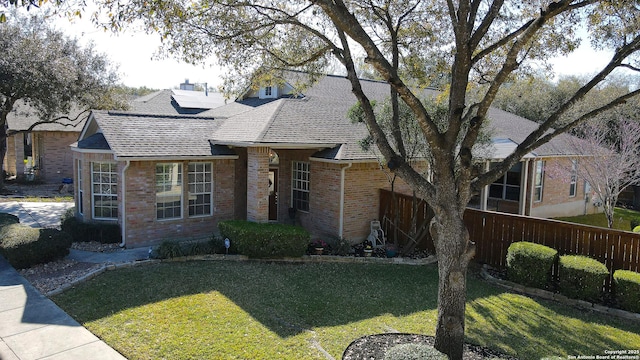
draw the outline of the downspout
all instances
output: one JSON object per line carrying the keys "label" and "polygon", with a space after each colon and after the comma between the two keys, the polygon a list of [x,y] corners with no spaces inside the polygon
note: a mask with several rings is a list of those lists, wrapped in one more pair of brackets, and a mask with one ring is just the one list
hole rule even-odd
{"label": "downspout", "polygon": [[122,240],[119,246],[122,248],[124,248],[126,244],[126,204],[125,200],[126,188],[126,171],[130,165],[130,160],[126,160],[126,164],[122,171],[121,184],[122,182],[121,202],[122,206],[121,213],[122,218],[121,227],[121,234]]}
{"label": "downspout", "polygon": [[354,163],[348,163],[347,167],[341,167],[340,188],[340,204],[339,225],[339,229],[338,236],[341,240],[343,238],[344,230],[344,212],[345,184],[346,170],[352,167]]}

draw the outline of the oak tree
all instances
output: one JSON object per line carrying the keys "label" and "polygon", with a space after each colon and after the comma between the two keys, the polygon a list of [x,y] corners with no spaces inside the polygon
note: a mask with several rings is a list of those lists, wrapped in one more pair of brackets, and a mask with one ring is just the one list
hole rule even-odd
{"label": "oak tree", "polygon": [[[462,358],[465,323],[466,278],[468,265],[474,255],[474,244],[463,222],[464,211],[472,196],[497,179],[529,152],[560,134],[638,94],[638,90],[629,91],[582,114],[570,113],[571,108],[619,68],[638,71],[635,54],[640,47],[639,19],[640,6],[637,0],[602,1],[592,0],[525,1],[507,0],[296,0],[283,2],[272,0],[97,0],[102,14],[96,18],[116,31],[138,21],[143,28],[160,33],[166,52],[189,62],[201,62],[214,54],[220,64],[228,68],[227,92],[244,87],[243,79],[251,79],[257,70],[266,76],[273,76],[273,69],[295,69],[317,74],[337,60],[350,82],[353,93],[362,106],[363,120],[389,168],[410,185],[432,208],[435,214],[429,228],[437,251],[439,275],[438,314],[435,347],[455,359]],[[539,126],[507,157],[488,170],[478,165],[471,149],[478,139],[490,108],[501,86],[518,74],[530,73],[545,65],[549,58],[571,52],[579,43],[577,29],[587,29],[594,46],[610,48],[614,53],[609,63],[541,121]],[[357,62],[362,58],[390,88],[391,107],[399,114],[399,102],[403,102],[415,116],[420,132],[432,158],[430,178],[413,168],[402,145],[401,116],[392,117],[391,131],[383,130],[357,76]],[[440,126],[415,90],[434,83],[440,84],[448,95],[445,126]]]}
{"label": "oak tree", "polygon": [[90,108],[121,108],[126,106],[126,99],[115,92],[113,86],[118,82],[118,75],[106,56],[95,52],[92,46],[82,47],[76,39],[69,38],[60,31],[54,29],[42,13],[25,15],[14,12],[5,23],[0,23],[0,143],[0,167],[6,151],[7,117],[13,112],[20,112],[20,116],[26,116],[34,119],[31,129],[42,123],[58,122],[70,126],[76,126]]}

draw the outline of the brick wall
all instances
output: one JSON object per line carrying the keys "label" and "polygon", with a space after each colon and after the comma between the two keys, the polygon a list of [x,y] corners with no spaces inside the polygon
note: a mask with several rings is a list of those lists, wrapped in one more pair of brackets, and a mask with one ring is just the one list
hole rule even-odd
{"label": "brick wall", "polygon": [[[379,188],[390,188],[389,180],[376,161],[371,163],[355,163],[349,168],[345,170],[345,193],[343,237],[353,243],[364,240],[370,233],[370,221],[378,218],[379,204]],[[337,237],[339,233],[340,215],[340,189],[341,169],[348,164],[329,163],[311,160],[310,165],[310,212],[297,211],[297,223],[303,226],[311,232],[313,237]],[[291,205],[291,177],[292,161],[308,161],[314,150],[277,150],[280,159],[279,172],[279,200],[278,221],[285,223],[291,223],[288,214],[288,210]],[[399,179],[396,182],[396,189],[411,193],[409,187]]]}
{"label": "brick wall", "polygon": [[47,183],[61,183],[63,178],[71,178],[73,175],[73,155],[69,145],[76,141],[78,137],[78,132],[46,131],[48,132],[33,132],[33,153],[39,168],[38,176]]}
{"label": "brick wall", "polygon": [[[156,220],[156,197],[155,178],[156,162],[142,161],[132,161],[126,171],[125,192],[126,209],[122,210],[122,195],[124,190],[121,176],[125,163],[120,161],[117,166],[118,176],[118,196],[120,204],[118,224],[123,225],[123,212],[126,216],[126,247],[135,247],[156,245],[165,240],[183,240],[208,238],[216,231],[218,222],[222,220],[233,219],[235,210],[234,194],[235,178],[235,160],[212,160],[213,183],[213,215],[208,216],[188,217],[188,161],[183,161],[183,192],[182,219]],[[84,194],[83,199],[84,214],[78,217],[88,222],[97,221],[92,218],[91,203],[91,162],[103,162],[114,161],[111,154],[85,153],[80,153],[74,152],[74,158],[82,162],[82,170]],[[76,182],[75,190],[76,212],[79,204],[77,177]],[[74,161],[74,168],[77,173],[77,162]]]}
{"label": "brick wall", "polygon": [[132,162],[126,172],[126,215],[127,219],[126,226],[127,247],[134,247],[146,246],[159,243],[165,240],[179,240],[207,238],[215,232],[219,221],[234,218],[234,201],[233,194],[235,183],[235,171],[234,160],[215,160],[212,167],[214,183],[213,208],[213,215],[205,216],[189,217],[188,210],[187,162],[183,162],[183,194],[182,219],[157,220],[155,204],[156,200],[155,185],[155,162]]}
{"label": "brick wall", "polygon": [[[575,196],[569,196],[570,188],[571,160],[568,158],[547,158],[545,161],[545,166],[542,201],[538,202],[531,202],[531,193],[532,183],[528,187],[528,201],[531,206],[531,216],[542,217],[549,217],[572,216],[582,215],[586,213],[594,213],[600,211],[590,202],[585,202],[585,182],[583,178],[579,177],[577,179]],[[531,162],[530,175],[533,180],[534,162]],[[579,161],[577,166],[582,166]]]}
{"label": "brick wall", "polygon": [[[18,141],[22,141],[22,134],[17,134],[15,135],[7,136],[6,143],[7,146],[5,156],[3,160],[3,167],[5,171],[9,174],[17,175],[16,163],[18,159],[17,160],[16,153],[16,141],[18,137]],[[23,162],[22,156],[20,156],[19,159],[22,164],[22,160]],[[21,155],[24,153],[21,151]]]}
{"label": "brick wall", "polygon": [[247,220],[257,222],[269,222],[269,186],[268,182],[269,170],[269,147],[253,147],[247,149],[247,186],[246,190],[247,198]]}

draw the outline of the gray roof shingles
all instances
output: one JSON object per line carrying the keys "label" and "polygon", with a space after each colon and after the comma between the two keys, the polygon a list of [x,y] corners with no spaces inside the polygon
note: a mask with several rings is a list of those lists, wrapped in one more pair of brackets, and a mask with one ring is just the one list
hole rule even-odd
{"label": "gray roof shingles", "polygon": [[[226,145],[255,145],[266,144],[276,149],[280,146],[295,147],[328,146],[328,150],[315,153],[314,157],[332,160],[376,160],[375,152],[362,150],[358,143],[369,134],[365,125],[351,122],[347,117],[347,112],[356,102],[350,83],[344,76],[326,76],[304,91],[304,97],[282,97],[278,99],[242,99],[220,107],[201,112],[199,116],[179,114],[167,106],[171,100],[171,91],[167,90],[150,95],[140,100],[133,112],[125,113],[95,111],[94,116],[111,148],[117,156],[142,157],[201,156],[228,153]],[[491,109],[488,115],[494,138],[510,139],[516,143],[522,142],[539,124],[498,109]],[[549,156],[567,153],[566,137],[571,135],[563,134],[533,152],[537,156]],[[389,87],[387,83],[363,80],[361,85],[370,100],[382,101],[388,97]],[[144,108],[157,102],[162,103],[153,110]],[[437,92],[425,89],[425,96],[431,96]]]}
{"label": "gray roof shingles", "polygon": [[[36,125],[32,131],[50,131],[73,132],[80,133],[88,115],[74,107],[69,114],[61,115],[70,119],[61,119],[55,122],[49,122]],[[7,117],[8,133],[28,130],[34,124],[40,121],[34,109],[21,101],[14,104],[14,109]]]}
{"label": "gray roof shingles", "polygon": [[155,115],[100,111],[94,111],[93,115],[110,147],[117,157],[167,158],[205,156],[220,155],[220,149],[212,146],[209,142],[210,134],[219,126],[219,122],[211,118],[183,115],[177,116]]}

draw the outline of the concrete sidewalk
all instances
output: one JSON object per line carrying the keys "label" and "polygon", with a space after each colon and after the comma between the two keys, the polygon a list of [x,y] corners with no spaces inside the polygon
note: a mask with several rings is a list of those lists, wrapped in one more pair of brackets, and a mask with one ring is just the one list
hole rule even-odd
{"label": "concrete sidewalk", "polygon": [[121,360],[126,359],[78,323],[51,301],[41,294],[9,265],[4,258],[0,256],[0,360],[34,360],[38,359],[57,360],[83,360],[87,359],[104,360]]}
{"label": "concrete sidewalk", "polygon": [[[123,356],[110,347],[78,323],[55,304],[43,295],[22,277],[4,258],[0,255],[0,360],[83,360],[87,359],[106,360],[126,360]],[[60,218],[64,212],[75,204],[66,202],[12,202],[0,202],[0,212],[13,214],[19,217],[20,223],[33,227],[60,227]],[[137,254],[122,255],[112,258],[113,261],[126,261],[147,252],[142,248]],[[75,254],[79,259],[89,259],[93,253],[83,252]],[[103,257],[92,259],[97,262],[107,260]]]}

